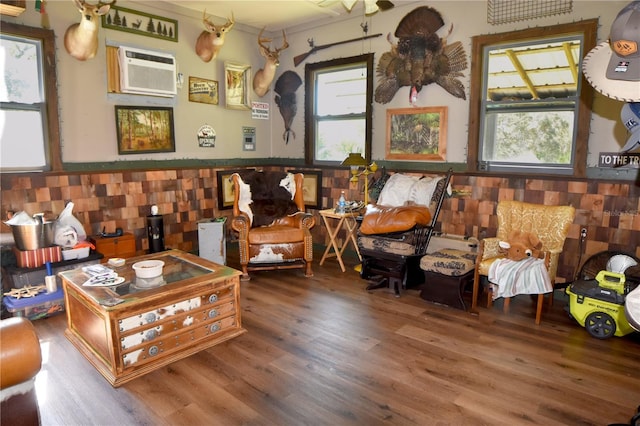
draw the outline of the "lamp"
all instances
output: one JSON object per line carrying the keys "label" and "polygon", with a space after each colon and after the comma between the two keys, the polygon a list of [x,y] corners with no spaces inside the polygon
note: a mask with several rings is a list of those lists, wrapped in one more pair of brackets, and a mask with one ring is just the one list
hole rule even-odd
{"label": "lamp", "polygon": [[[364,194],[364,202],[366,206],[368,203],[368,175],[375,172],[378,168],[375,162],[373,162],[367,166],[367,162],[360,153],[350,153],[348,157],[340,164],[343,166],[350,166],[351,174],[350,182],[357,183],[360,176],[365,175]],[[360,167],[364,167],[362,171],[360,171]]]}

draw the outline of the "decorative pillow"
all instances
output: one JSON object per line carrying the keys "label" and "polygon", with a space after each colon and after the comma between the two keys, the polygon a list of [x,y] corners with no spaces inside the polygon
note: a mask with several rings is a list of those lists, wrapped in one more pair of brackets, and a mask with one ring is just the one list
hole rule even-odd
{"label": "decorative pillow", "polygon": [[408,200],[418,205],[429,206],[438,183],[443,177],[423,177],[416,181],[410,188],[408,196]]}
{"label": "decorative pillow", "polygon": [[404,205],[408,199],[409,192],[412,186],[418,179],[417,177],[407,175],[399,173],[395,173],[389,178],[381,192],[376,204],[394,207],[396,207]]}

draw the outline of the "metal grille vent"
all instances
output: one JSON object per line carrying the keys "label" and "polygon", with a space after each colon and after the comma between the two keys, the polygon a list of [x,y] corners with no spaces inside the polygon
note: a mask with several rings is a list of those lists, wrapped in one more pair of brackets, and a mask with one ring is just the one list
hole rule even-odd
{"label": "metal grille vent", "polygon": [[572,11],[572,0],[488,0],[487,18],[487,22],[494,25],[516,22],[544,17],[569,13]]}

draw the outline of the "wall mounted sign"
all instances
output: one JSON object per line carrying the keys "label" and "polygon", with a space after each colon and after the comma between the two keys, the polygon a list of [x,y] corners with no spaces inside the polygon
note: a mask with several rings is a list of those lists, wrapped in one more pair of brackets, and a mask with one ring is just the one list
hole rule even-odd
{"label": "wall mounted sign", "polygon": [[198,141],[200,147],[215,147],[216,133],[212,126],[208,125],[204,125],[199,128],[197,133],[197,137]]}
{"label": "wall mounted sign", "polygon": [[155,38],[178,42],[178,20],[171,19],[130,9],[112,5],[108,13],[102,16],[102,27]]}
{"label": "wall mounted sign", "polygon": [[603,168],[617,168],[621,167],[632,168],[640,168],[640,153],[631,153],[609,152],[601,152],[599,154],[598,167]]}
{"label": "wall mounted sign", "polygon": [[219,99],[218,81],[210,80],[194,77],[189,77],[189,101],[209,104],[218,105]]}
{"label": "wall mounted sign", "polygon": [[263,102],[258,102],[254,101],[252,104],[252,119],[260,119],[269,120],[269,103]]}

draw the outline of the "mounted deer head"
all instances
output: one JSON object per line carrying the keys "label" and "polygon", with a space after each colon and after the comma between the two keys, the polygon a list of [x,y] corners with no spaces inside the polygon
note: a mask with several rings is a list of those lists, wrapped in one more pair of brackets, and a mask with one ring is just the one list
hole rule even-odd
{"label": "mounted deer head", "polygon": [[204,62],[208,62],[215,58],[225,41],[225,36],[227,32],[229,32],[235,23],[233,13],[230,19],[223,26],[217,27],[212,23],[206,15],[206,8],[203,14],[203,20],[206,30],[201,33],[197,40],[195,49],[197,54]]}
{"label": "mounted deer head", "polygon": [[273,50],[264,43],[270,43],[272,39],[261,37],[264,31],[264,27],[258,36],[258,42],[261,54],[265,59],[265,66],[256,72],[253,81],[253,88],[255,93],[260,97],[264,96],[268,91],[271,84],[274,78],[276,69],[279,65],[279,55],[281,51],[289,47],[286,38],[285,30],[282,31],[283,35],[283,43],[281,47]]}
{"label": "mounted deer head", "polygon": [[107,14],[110,8],[115,2],[115,0],[108,2],[99,2],[96,4],[90,4],[83,0],[73,0],[82,16],[81,21],[68,27],[65,33],[64,42],[65,48],[70,55],[75,58],[82,61],[93,58],[96,54],[98,46],[98,29],[99,25],[98,20],[100,16]]}

